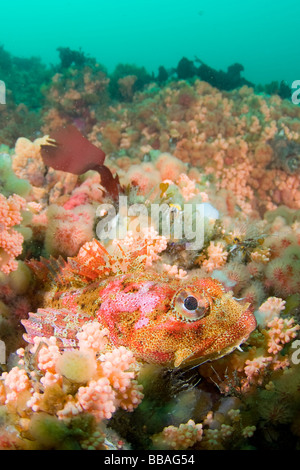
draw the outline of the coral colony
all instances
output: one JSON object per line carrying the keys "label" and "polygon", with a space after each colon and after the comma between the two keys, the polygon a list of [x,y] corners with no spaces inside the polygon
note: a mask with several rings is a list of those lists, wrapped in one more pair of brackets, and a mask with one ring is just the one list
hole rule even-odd
{"label": "coral colony", "polygon": [[[59,48],[61,64],[51,71],[34,59],[27,65],[35,70],[37,92],[33,98],[24,87],[6,88],[6,104],[0,106],[0,362],[0,448],[13,450],[80,449],[113,450],[131,449],[168,450],[299,449],[300,426],[299,367],[300,277],[300,110],[283,84],[259,88],[240,77],[241,65],[228,66],[228,71],[211,74],[212,69],[200,60],[182,59],[171,75],[161,66],[157,76],[149,76],[144,68],[120,64],[110,76],[102,66],[80,52]],[[5,61],[13,67],[17,84],[24,80],[14,61]],[[10,55],[1,47],[0,63]]]}

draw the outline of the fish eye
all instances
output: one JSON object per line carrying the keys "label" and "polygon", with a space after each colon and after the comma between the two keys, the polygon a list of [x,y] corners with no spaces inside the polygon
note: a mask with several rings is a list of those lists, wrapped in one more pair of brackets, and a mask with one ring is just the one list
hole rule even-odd
{"label": "fish eye", "polygon": [[184,301],[184,307],[188,310],[194,310],[198,307],[198,303],[197,299],[193,296],[190,295],[186,297]]}
{"label": "fish eye", "polygon": [[191,322],[198,320],[209,314],[210,309],[210,305],[209,301],[204,294],[197,296],[184,290],[180,290],[182,291],[177,292],[173,298],[171,305],[176,317],[182,320]]}

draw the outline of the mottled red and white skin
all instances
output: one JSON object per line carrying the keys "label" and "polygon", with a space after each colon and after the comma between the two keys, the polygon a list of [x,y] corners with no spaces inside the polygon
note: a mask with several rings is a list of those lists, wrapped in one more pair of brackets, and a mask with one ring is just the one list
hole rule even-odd
{"label": "mottled red and white skin", "polygon": [[122,249],[114,256],[110,255],[98,241],[94,240],[82,246],[76,258],[69,258],[67,262],[62,260],[48,260],[34,261],[30,263],[36,274],[37,279],[44,285],[44,295],[41,296],[42,304],[36,313],[30,313],[29,319],[22,322],[27,332],[25,339],[32,343],[35,336],[56,336],[64,347],[76,347],[76,335],[84,323],[96,320],[108,329],[111,342],[115,347],[124,346],[132,350],[138,360],[173,368],[197,365],[207,361],[217,359],[231,352],[247,339],[256,326],[256,320],[248,304],[243,305],[235,300],[223,287],[219,282],[210,278],[200,279],[196,277],[188,281],[179,280],[145,267],[145,257],[142,250],[126,255]]}

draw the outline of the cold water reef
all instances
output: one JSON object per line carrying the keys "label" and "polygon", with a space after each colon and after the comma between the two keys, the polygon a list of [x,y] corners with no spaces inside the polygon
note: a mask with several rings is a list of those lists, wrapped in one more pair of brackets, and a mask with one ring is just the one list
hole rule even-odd
{"label": "cold water reef", "polygon": [[[178,65],[179,78],[161,69],[156,77],[137,67],[120,65],[110,77],[103,67],[80,52],[59,49],[61,64],[54,70],[46,70],[37,59],[25,64],[41,73],[41,107],[24,96],[18,104],[11,102],[0,108],[0,339],[5,343],[6,355],[0,382],[0,449],[172,449],[176,450],[251,449],[299,449],[300,425],[300,373],[298,340],[300,315],[300,108],[287,99],[267,90],[259,90],[239,81],[241,67],[229,68],[226,77],[214,75],[228,84],[228,75],[234,74],[235,86],[213,86],[201,78],[198,63],[185,62]],[[121,195],[127,196],[128,206],[143,204],[147,209],[148,228],[136,232],[128,220],[125,239],[117,242],[133,255],[140,248],[146,255],[146,268],[187,284],[192,277],[216,279],[242,305],[250,304],[258,325],[240,348],[214,361],[192,368],[175,368],[139,361],[127,347],[110,345],[109,333],[96,321],[84,323],[78,332],[76,347],[64,349],[55,337],[39,337],[30,345],[22,338],[25,332],[22,322],[41,307],[46,293],[35,290],[35,273],[30,260],[76,257],[81,248],[98,237],[99,206],[105,203],[119,209],[116,187]],[[75,150],[72,173],[45,165],[43,153],[48,137],[65,125],[74,125],[93,144],[107,155],[101,163],[109,172],[92,169],[81,174],[82,161]],[[184,213],[184,204],[192,205],[191,219],[196,217],[197,206],[206,204],[203,247],[193,250],[186,249],[186,239],[168,239],[161,231],[161,224],[151,218],[150,204],[162,204],[173,222]],[[17,61],[0,49],[6,61],[7,73],[17,67]],[[107,239],[102,242],[111,251],[116,241]]]}

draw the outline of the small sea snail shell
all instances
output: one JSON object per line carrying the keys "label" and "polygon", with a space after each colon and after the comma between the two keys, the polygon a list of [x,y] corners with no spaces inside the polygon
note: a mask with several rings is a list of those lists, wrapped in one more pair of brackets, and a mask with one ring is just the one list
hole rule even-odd
{"label": "small sea snail shell", "polygon": [[196,295],[186,290],[181,290],[175,294],[172,300],[172,308],[177,318],[183,320],[192,322],[198,320],[209,314],[210,309],[210,304],[208,299],[203,295]]}

